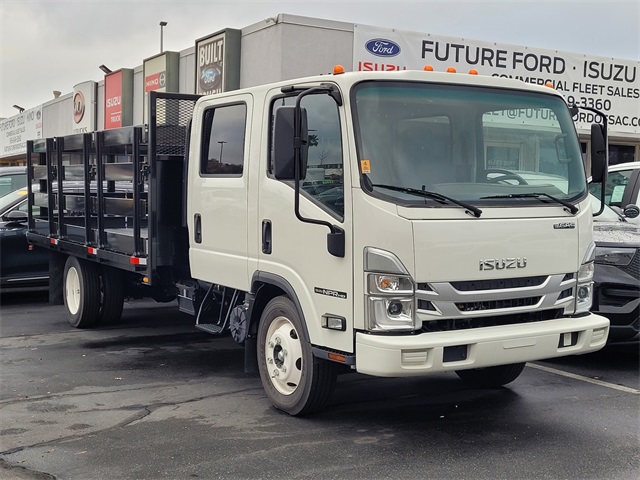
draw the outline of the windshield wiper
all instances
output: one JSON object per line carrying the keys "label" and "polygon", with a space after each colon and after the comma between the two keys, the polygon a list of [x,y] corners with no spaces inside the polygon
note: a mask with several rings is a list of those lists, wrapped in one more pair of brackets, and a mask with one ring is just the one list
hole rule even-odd
{"label": "windshield wiper", "polygon": [[465,209],[465,212],[470,214],[478,218],[482,215],[482,210],[474,206],[462,201],[454,199],[438,193],[425,190],[420,190],[407,187],[400,187],[391,185],[379,184],[372,184],[371,187],[378,187],[410,194],[432,199],[442,204],[451,203],[455,204]]}
{"label": "windshield wiper", "polygon": [[481,199],[487,199],[510,198],[536,198],[545,197],[551,200],[564,206],[567,211],[574,215],[580,210],[574,205],[568,202],[553,196],[546,193],[521,193],[519,194],[512,194],[500,195],[481,197]]}

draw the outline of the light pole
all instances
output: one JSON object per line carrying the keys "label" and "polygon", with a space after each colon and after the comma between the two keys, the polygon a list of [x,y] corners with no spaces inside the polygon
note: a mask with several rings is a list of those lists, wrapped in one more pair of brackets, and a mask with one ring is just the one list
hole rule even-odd
{"label": "light pole", "polygon": [[160,21],[159,26],[160,24],[161,29],[160,30],[160,53],[163,53],[163,28],[168,25],[166,21]]}
{"label": "light pole", "polygon": [[221,144],[220,151],[219,163],[222,163],[223,145],[226,143],[229,143],[226,141],[218,141],[217,143]]}

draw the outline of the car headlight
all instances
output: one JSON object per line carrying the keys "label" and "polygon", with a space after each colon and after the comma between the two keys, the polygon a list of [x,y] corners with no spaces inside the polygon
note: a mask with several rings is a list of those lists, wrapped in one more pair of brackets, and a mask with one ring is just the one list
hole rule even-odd
{"label": "car headlight", "polygon": [[596,247],[595,259],[595,263],[608,265],[621,266],[628,266],[634,258],[636,250],[635,248],[613,247],[601,247]]}
{"label": "car headlight", "polygon": [[411,331],[416,330],[414,314],[415,294],[415,285],[407,270],[397,257],[389,252],[368,246],[365,250],[366,306],[366,328],[371,331]]}
{"label": "car headlight", "polygon": [[575,313],[579,313],[588,312],[592,305],[593,299],[593,279],[594,273],[595,243],[592,243],[589,247],[579,271],[578,274],[575,299],[576,297],[576,304]]}

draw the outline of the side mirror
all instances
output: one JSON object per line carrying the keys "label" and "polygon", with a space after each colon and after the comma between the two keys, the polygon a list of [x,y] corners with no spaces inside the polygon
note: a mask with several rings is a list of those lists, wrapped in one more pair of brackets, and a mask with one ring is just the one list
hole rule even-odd
{"label": "side mirror", "polygon": [[3,216],[2,219],[7,222],[16,223],[22,223],[28,221],[28,213],[18,210],[12,210]]}
{"label": "side mirror", "polygon": [[[295,151],[294,147],[295,135],[295,126],[294,117],[295,107],[281,107],[275,112],[273,142],[273,169],[274,175],[277,180],[295,180]],[[308,135],[307,116],[306,109],[301,108],[301,120],[302,124],[301,133],[301,163],[300,180],[304,179],[306,176],[308,152]]]}
{"label": "side mirror", "polygon": [[631,204],[629,204],[624,208],[623,213],[626,218],[628,218],[632,219],[638,217],[640,214],[640,209],[637,205]]}
{"label": "side mirror", "polygon": [[591,124],[591,175],[593,183],[605,183],[607,166],[606,149],[606,142],[604,133],[601,126],[598,124]]}

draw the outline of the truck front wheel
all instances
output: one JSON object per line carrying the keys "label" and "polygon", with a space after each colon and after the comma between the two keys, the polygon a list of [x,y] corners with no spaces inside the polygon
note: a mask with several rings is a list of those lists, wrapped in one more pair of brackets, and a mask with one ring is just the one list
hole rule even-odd
{"label": "truck front wheel", "polygon": [[258,363],[261,380],[267,396],[275,407],[292,415],[307,415],[320,409],[330,397],[336,382],[336,373],[335,366],[327,361],[316,358],[312,355],[310,344],[304,339],[302,323],[292,302],[288,297],[281,296],[273,299],[268,303],[262,314],[258,330]]}
{"label": "truck front wheel", "polygon": [[477,387],[488,388],[493,388],[505,385],[513,381],[521,374],[525,367],[525,363],[518,363],[514,364],[510,364],[484,368],[464,370],[457,370],[456,373],[461,379],[470,384]]}
{"label": "truck front wheel", "polygon": [[64,273],[64,292],[63,296],[69,322],[73,326],[77,328],[88,328],[94,326],[98,319],[101,295],[100,290],[100,278],[98,266],[93,263],[78,259],[77,257],[69,256],[66,262]]}

